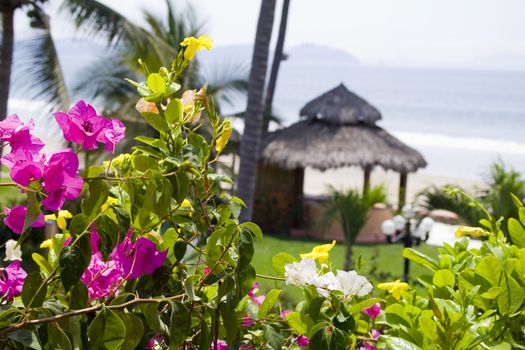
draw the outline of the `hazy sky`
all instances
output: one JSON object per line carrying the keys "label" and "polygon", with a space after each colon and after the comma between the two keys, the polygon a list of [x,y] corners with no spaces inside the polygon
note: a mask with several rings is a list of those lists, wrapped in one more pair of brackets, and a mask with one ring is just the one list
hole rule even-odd
{"label": "hazy sky", "polygon": [[[473,60],[491,56],[525,56],[525,1],[521,0],[291,0],[286,46],[308,43],[324,44],[346,50],[365,63],[436,65],[463,64]],[[191,3],[201,19],[207,22],[207,32],[213,37],[216,46],[253,42],[260,4],[260,0],[193,0],[189,1],[174,1],[182,9],[181,3]],[[161,13],[164,7],[164,0],[101,0],[106,4],[116,8],[140,24],[142,17],[141,9],[146,8],[154,12]],[[55,22],[54,33],[60,37],[70,37],[72,32],[63,22]],[[274,33],[276,35],[282,1],[278,0]],[[21,29],[18,37],[23,37],[27,30]],[[19,16],[18,20],[20,27],[24,19]],[[53,4],[59,0],[51,0]]]}

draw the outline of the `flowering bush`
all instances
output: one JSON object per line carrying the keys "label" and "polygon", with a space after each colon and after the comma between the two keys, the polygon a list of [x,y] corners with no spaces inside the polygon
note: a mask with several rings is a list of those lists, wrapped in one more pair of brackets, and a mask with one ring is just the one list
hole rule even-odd
{"label": "flowering bush", "polygon": [[[101,116],[86,101],[79,101],[67,112],[55,112],[54,117],[71,147],[45,155],[43,142],[33,135],[34,122],[22,123],[15,114],[0,122],[0,142],[11,149],[0,161],[8,168],[12,182],[0,184],[19,188],[28,203],[4,209],[3,222],[19,237],[6,243],[6,266],[0,269],[0,348],[14,349],[273,349],[292,348],[329,349],[429,349],[524,348],[525,256],[525,209],[518,200],[520,219],[509,219],[510,245],[500,228],[501,222],[488,215],[480,228],[461,228],[457,233],[487,237],[481,249],[467,250],[468,239],[442,249],[438,261],[407,248],[405,257],[428,268],[431,274],[420,279],[428,294],[420,296],[406,283],[398,281],[377,284],[378,289],[388,291],[384,299],[372,297],[373,285],[355,271],[340,271],[331,264],[330,251],[336,243],[319,245],[298,258],[282,252],[271,259],[277,276],[258,276],[251,263],[254,252],[254,239],[263,239],[260,229],[252,222],[240,223],[238,217],[243,204],[241,199],[221,193],[220,183],[232,181],[214,170],[231,134],[231,122],[219,118],[205,87],[180,93],[177,79],[200,49],[212,47],[208,36],[183,40],[183,49],[171,66],[150,74],[142,62],[146,82],[129,81],[141,96],[135,107],[159,137],[137,137],[132,152],[115,155],[116,146],[125,136],[125,127],[120,121]],[[59,232],[40,244],[47,254],[32,253],[38,271],[24,271],[21,265],[21,247],[31,233],[31,227],[43,227],[46,221],[55,221]],[[292,309],[282,309],[280,288],[261,293],[256,278],[279,280],[302,290],[305,298]],[[111,160],[85,168],[80,176],[78,152],[92,152],[103,145]],[[80,210],[74,214],[64,209],[65,202],[77,200]]]}

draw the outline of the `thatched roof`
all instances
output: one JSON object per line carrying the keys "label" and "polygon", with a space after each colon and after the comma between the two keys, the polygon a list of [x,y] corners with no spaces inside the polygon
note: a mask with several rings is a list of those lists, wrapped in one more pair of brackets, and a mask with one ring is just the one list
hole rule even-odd
{"label": "thatched roof", "polygon": [[374,125],[376,121],[381,120],[381,114],[374,106],[370,105],[367,101],[348,90],[342,83],[340,85],[309,102],[300,110],[300,115],[305,116],[307,120],[320,119],[332,124],[341,125]]}
{"label": "thatched roof", "polygon": [[426,166],[426,162],[419,152],[406,145],[380,127],[359,125],[351,126],[338,126],[318,119],[300,121],[282,130],[269,134],[263,142],[261,152],[262,158],[264,162],[288,169],[311,167],[322,170],[348,166],[372,167],[380,166],[387,170],[392,170],[405,173],[414,172],[418,169]]}

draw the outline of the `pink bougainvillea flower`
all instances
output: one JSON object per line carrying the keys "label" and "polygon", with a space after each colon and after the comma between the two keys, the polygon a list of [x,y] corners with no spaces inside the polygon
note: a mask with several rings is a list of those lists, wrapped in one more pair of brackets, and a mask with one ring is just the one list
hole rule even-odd
{"label": "pink bougainvillea flower", "polygon": [[155,335],[149,339],[146,350],[152,350],[161,349],[164,347],[162,347],[165,342],[165,340],[163,336],[159,334],[157,334]]}
{"label": "pink bougainvillea flower", "polygon": [[111,254],[112,259],[116,262],[117,267],[121,270],[122,274],[126,280],[137,278],[144,274],[151,274],[157,269],[162,266],[167,256],[168,250],[162,252],[158,250],[155,243],[144,237],[139,237],[134,243],[131,241],[132,231],[130,228],[127,236],[114,250]]}
{"label": "pink bougainvillea flower", "polygon": [[362,313],[367,315],[373,319],[374,319],[382,312],[380,303],[375,303],[375,304],[369,307],[362,310]]}
{"label": "pink bougainvillea flower", "polygon": [[34,153],[23,150],[16,151],[18,152],[8,154],[1,159],[1,163],[10,168],[10,176],[13,181],[23,186],[28,186],[32,181],[39,180],[43,175],[45,160],[45,156],[40,153]]}
{"label": "pink bougainvillea flower", "polygon": [[371,337],[375,340],[378,340],[381,335],[381,332],[377,331],[379,330],[372,329],[371,333]]}
{"label": "pink bougainvillea flower", "polygon": [[282,311],[280,315],[283,320],[286,320],[286,315],[293,312],[293,311],[289,309],[286,309]]}
{"label": "pink bougainvillea flower", "polygon": [[[27,213],[27,207],[23,206],[17,206],[11,209],[9,208],[4,208],[4,213],[6,216],[3,221],[13,232],[17,234],[21,234],[23,229],[24,223]],[[45,224],[44,217],[41,212],[37,219],[31,226],[34,227],[43,227]]]}
{"label": "pink bougainvillea flower", "polygon": [[212,269],[210,268],[211,267],[205,266],[203,270],[204,275],[207,276],[212,272]]}
{"label": "pink bougainvillea flower", "polygon": [[121,271],[116,266],[114,261],[104,261],[101,252],[99,251],[98,244],[100,237],[98,233],[92,229],[91,234],[91,239],[92,255],[90,263],[81,277],[81,281],[86,285],[91,300],[105,298],[115,293],[117,289],[122,283],[123,280]]}
{"label": "pink bougainvillea flower", "polygon": [[7,117],[2,121],[0,123],[0,141],[4,141],[8,140],[11,136],[16,130],[16,129],[21,127],[23,124],[17,115],[12,115]]}
{"label": "pink bougainvillea flower", "polygon": [[309,341],[308,337],[304,336],[305,335],[300,335],[297,339],[297,344],[301,347],[305,347],[309,346]]}
{"label": "pink bougainvillea flower", "polygon": [[126,128],[124,124],[120,120],[116,119],[110,119],[107,123],[103,130],[98,134],[97,141],[105,144],[105,151],[113,153],[115,149],[115,145],[125,138],[125,134]]}
{"label": "pink bougainvillea flower", "polygon": [[242,318],[241,323],[242,327],[249,327],[255,324],[256,323],[254,319],[249,316],[249,314],[246,314],[246,316]]}
{"label": "pink bougainvillea flower", "polygon": [[27,275],[27,273],[21,268],[20,261],[15,260],[5,268],[0,268],[0,295],[5,298],[9,301],[11,301],[17,296],[21,294],[22,289],[24,281]]}
{"label": "pink bougainvillea flower", "polygon": [[82,190],[83,183],[83,179],[77,176],[78,167],[79,165],[77,155],[70,149],[66,149],[55,153],[51,155],[45,168],[43,177],[44,179],[43,186],[48,195],[42,202],[43,206],[47,209],[52,210],[60,210],[65,200],[72,200],[78,198]]}
{"label": "pink bougainvillea flower", "polygon": [[226,342],[222,340],[218,339],[216,345],[217,343],[217,345],[216,349],[214,343],[212,342],[210,349],[213,350],[225,350],[229,350],[229,348]]}
{"label": "pink bougainvillea flower", "polygon": [[258,291],[259,286],[260,286],[258,282],[255,282],[250,290],[249,289],[248,295],[250,298],[255,304],[260,306],[264,300],[265,298],[265,296],[255,296],[255,295]]}
{"label": "pink bougainvillea flower", "polygon": [[38,138],[30,134],[30,127],[23,127],[23,128],[15,132],[8,138],[6,140],[9,144],[11,148],[11,152],[17,152],[21,150],[28,152],[35,153],[41,150],[45,146],[43,142]]}
{"label": "pink bougainvillea flower", "polygon": [[93,107],[82,100],[79,100],[69,111],[69,113],[58,112],[54,114],[56,120],[63,132],[64,138],[69,141],[82,145],[83,149],[91,150],[97,148],[97,137],[99,137],[99,133],[104,129],[108,121],[105,117],[98,115]]}
{"label": "pink bougainvillea flower", "polygon": [[377,350],[376,346],[373,344],[363,340],[362,343],[362,345],[356,350]]}

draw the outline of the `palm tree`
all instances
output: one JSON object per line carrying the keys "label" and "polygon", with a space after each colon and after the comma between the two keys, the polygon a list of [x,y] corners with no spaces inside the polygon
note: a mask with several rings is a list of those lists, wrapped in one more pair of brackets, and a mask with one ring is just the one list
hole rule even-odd
{"label": "palm tree", "polygon": [[284,43],[286,32],[287,23],[290,1],[291,0],[283,0],[283,5],[281,15],[280,25],[278,34],[277,41],[269,77],[268,84],[266,91],[264,110],[264,123],[263,132],[268,132],[269,124],[271,120],[273,100],[275,91],[280,64],[285,58],[283,54]]}
{"label": "palm tree", "polygon": [[[139,80],[143,79],[141,70],[137,63],[139,58],[143,61],[150,71],[157,71],[165,64],[172,61],[181,49],[180,44],[185,37],[201,35],[202,25],[198,23],[192,7],[186,8],[182,16],[176,12],[170,0],[166,0],[167,11],[165,18],[161,18],[149,12],[145,11],[145,19],[147,26],[143,30],[155,38],[154,49],[139,42],[125,40],[118,43],[110,56],[104,58],[87,68],[75,84],[74,92],[90,99],[97,99],[105,108],[104,113],[126,120],[129,131],[140,130],[145,122],[138,113],[130,114],[129,112],[136,102],[136,92],[134,87],[125,82],[122,78],[127,77],[134,80]],[[208,82],[208,94],[218,102],[217,107],[222,103],[233,103],[235,94],[245,92],[247,85],[244,74],[245,68],[231,62],[222,63],[218,70],[205,71],[199,63],[198,59],[194,58],[181,80],[183,90],[200,86]]]}
{"label": "palm tree", "polygon": [[251,219],[256,176],[257,170],[257,161],[260,141],[263,125],[263,95],[265,84],[268,61],[268,54],[273,24],[276,0],[262,0],[257,27],[248,86],[248,97],[244,131],[241,143],[240,156],[240,164],[238,180],[237,194],[245,203],[247,207],[242,212],[240,218],[243,222]]}
{"label": "palm tree", "polygon": [[[62,70],[59,62],[55,45],[51,35],[49,18],[41,7],[47,0],[3,0],[0,6],[0,12],[2,12],[2,46],[0,50],[0,122],[6,117],[9,97],[11,88],[11,77],[13,61],[14,39],[14,16],[17,9],[26,11],[31,20],[31,27],[39,31],[37,36],[29,41],[30,55],[20,66],[24,69],[23,74],[26,79],[31,82],[29,91],[33,93],[32,97],[41,99],[49,103],[51,109],[57,106],[68,107],[69,99]],[[0,158],[3,151],[0,147]]]}
{"label": "palm tree", "polygon": [[374,203],[383,201],[387,197],[384,193],[384,188],[378,188],[370,192],[375,194],[373,198],[368,198],[362,195],[357,191],[353,190],[343,191],[338,191],[331,187],[330,201],[321,219],[321,225],[325,228],[329,228],[335,221],[340,221],[344,233],[346,249],[344,268],[346,271],[350,270],[352,263],[352,247],[359,233],[366,223],[369,210]]}

